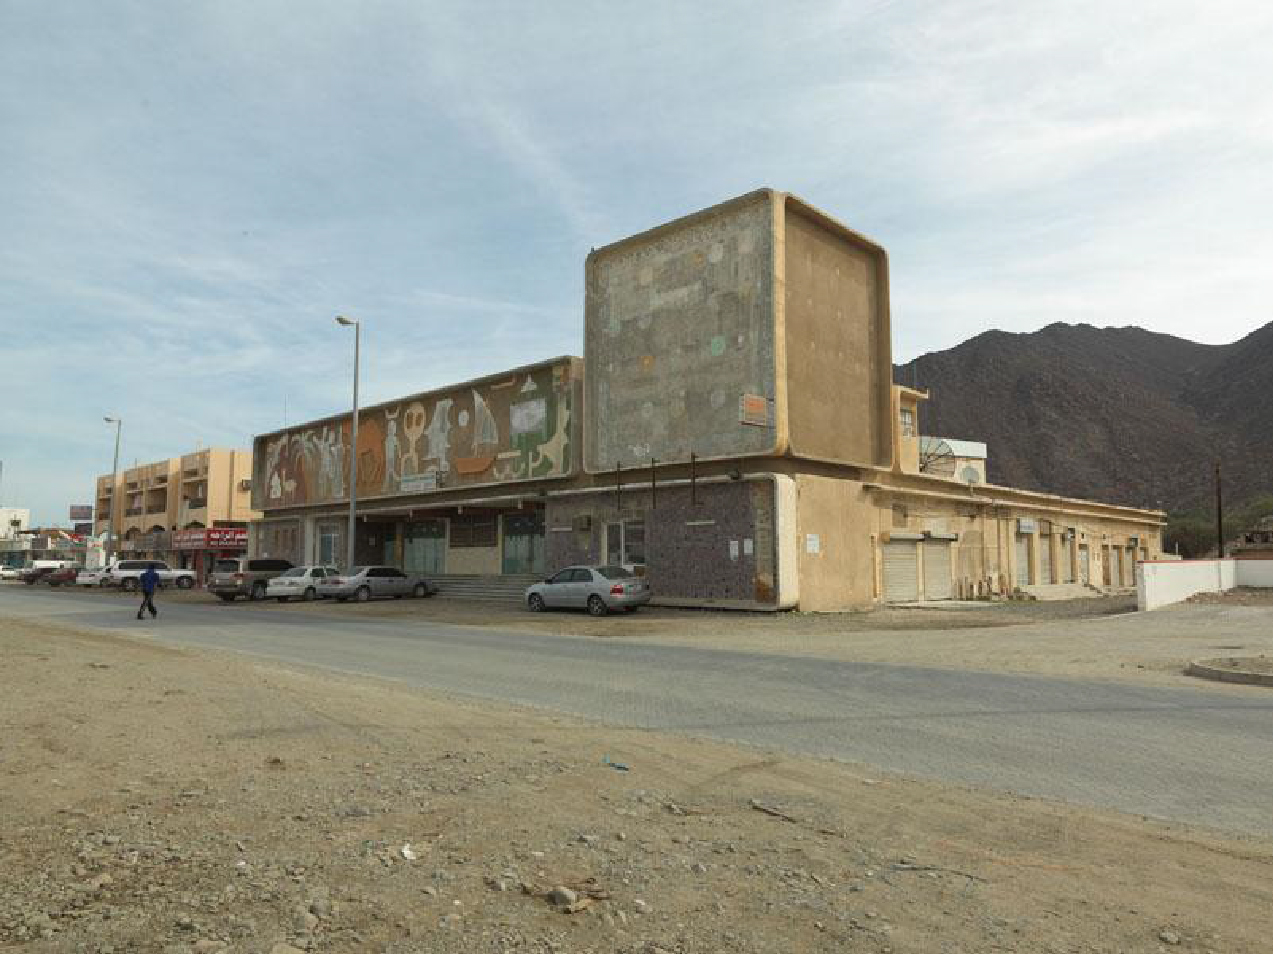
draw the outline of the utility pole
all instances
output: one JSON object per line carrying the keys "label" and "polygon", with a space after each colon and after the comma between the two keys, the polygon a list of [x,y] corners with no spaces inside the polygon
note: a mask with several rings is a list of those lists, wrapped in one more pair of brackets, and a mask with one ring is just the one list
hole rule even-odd
{"label": "utility pole", "polygon": [[117,511],[119,506],[117,481],[120,434],[122,426],[122,419],[118,418],[104,417],[104,422],[115,424],[116,428],[111,484],[108,522],[104,552],[104,566],[110,565],[114,541],[114,533],[117,522]]}
{"label": "utility pole", "polygon": [[358,397],[360,335],[361,326],[359,320],[337,315],[336,322],[343,326],[353,326],[355,330],[353,384],[353,402],[350,449],[349,504],[347,539],[347,571],[352,572],[355,564],[356,501],[357,497],[357,449],[359,404]]}
{"label": "utility pole", "polygon": [[1221,474],[1221,466],[1220,461],[1215,463],[1216,516],[1217,548],[1217,558],[1220,560],[1225,558],[1224,547],[1223,513]]}

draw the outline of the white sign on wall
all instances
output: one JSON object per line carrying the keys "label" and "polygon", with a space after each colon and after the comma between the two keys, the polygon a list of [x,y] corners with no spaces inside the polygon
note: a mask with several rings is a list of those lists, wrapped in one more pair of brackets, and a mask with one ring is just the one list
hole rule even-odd
{"label": "white sign on wall", "polygon": [[809,554],[819,554],[821,551],[821,543],[819,534],[806,534],[806,552]]}

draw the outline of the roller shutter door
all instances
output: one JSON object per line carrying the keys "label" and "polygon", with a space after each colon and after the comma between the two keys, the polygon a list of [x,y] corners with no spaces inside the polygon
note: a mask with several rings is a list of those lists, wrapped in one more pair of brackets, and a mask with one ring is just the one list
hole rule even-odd
{"label": "roller shutter door", "polygon": [[927,541],[923,542],[922,551],[924,575],[924,595],[926,600],[943,600],[952,598],[952,590],[950,544],[945,541]]}
{"label": "roller shutter door", "polygon": [[1030,562],[1030,553],[1028,537],[1024,535],[1017,535],[1015,545],[1016,552],[1017,586],[1031,585]]}
{"label": "roller shutter door", "polygon": [[1050,535],[1042,534],[1038,539],[1038,545],[1040,553],[1040,583],[1045,584],[1054,583],[1052,568],[1052,539]]}
{"label": "roller shutter door", "polygon": [[916,542],[911,541],[890,541],[883,544],[883,572],[884,594],[887,602],[910,602],[918,599]]}

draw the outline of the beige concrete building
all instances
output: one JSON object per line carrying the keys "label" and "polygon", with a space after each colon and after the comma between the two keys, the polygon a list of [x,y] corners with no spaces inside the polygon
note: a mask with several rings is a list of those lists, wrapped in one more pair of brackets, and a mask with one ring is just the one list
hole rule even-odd
{"label": "beige concrete building", "polygon": [[[1159,555],[1164,514],[988,485],[988,447],[959,435],[928,437],[917,432],[918,407],[929,395],[892,382],[888,267],[885,249],[788,193],[762,189],[592,251],[586,261],[584,358],[559,358],[431,392],[413,394],[360,412],[356,561],[391,562],[438,577],[474,575],[515,583],[573,563],[623,563],[647,575],[660,602],[762,609],[835,609],[879,603],[1001,595],[1036,587],[1132,587],[1134,562]],[[333,559],[343,552],[350,421],[347,413],[256,438],[255,502],[266,518],[254,528],[256,552],[301,561]]]}
{"label": "beige concrete building", "polygon": [[133,467],[120,472],[118,485],[112,475],[100,475],[96,482],[94,531],[99,535],[111,530],[117,539],[116,554],[120,557],[154,557],[175,565],[199,569],[208,554],[219,552],[223,546],[211,546],[210,541],[221,543],[227,551],[243,551],[245,536],[232,534],[198,534],[193,531],[242,528],[261,515],[251,507],[252,452],[208,447],[185,455]]}

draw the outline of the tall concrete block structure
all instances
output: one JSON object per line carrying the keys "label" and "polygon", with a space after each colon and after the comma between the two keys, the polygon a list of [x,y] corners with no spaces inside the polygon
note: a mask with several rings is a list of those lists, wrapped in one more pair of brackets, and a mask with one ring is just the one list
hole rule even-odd
{"label": "tall concrete block structure", "polygon": [[586,366],[586,470],[596,473],[696,459],[709,460],[758,455],[792,455],[864,465],[890,465],[891,375],[887,269],[884,249],[787,194],[763,189],[593,251],[586,262],[585,338]]}

